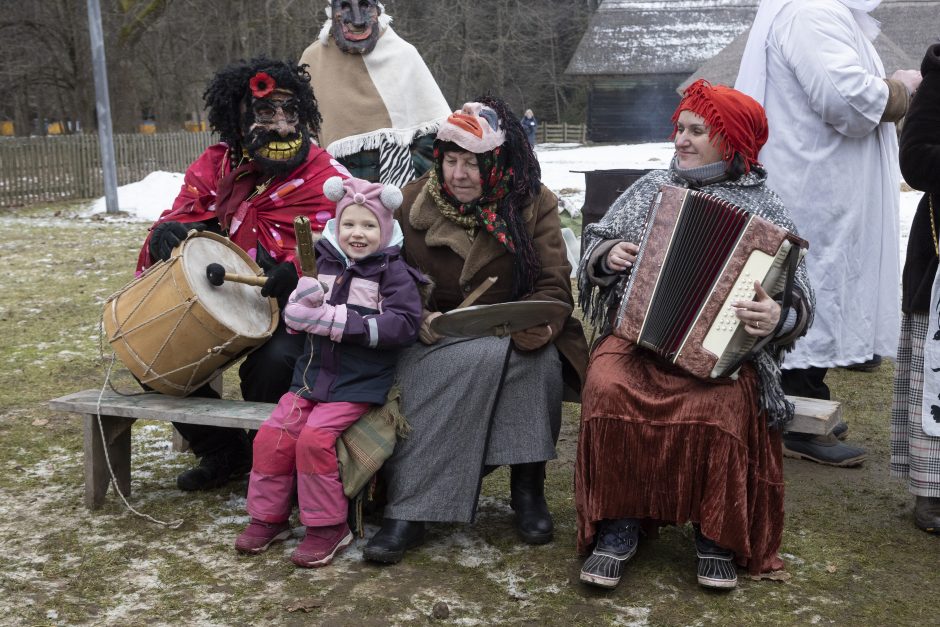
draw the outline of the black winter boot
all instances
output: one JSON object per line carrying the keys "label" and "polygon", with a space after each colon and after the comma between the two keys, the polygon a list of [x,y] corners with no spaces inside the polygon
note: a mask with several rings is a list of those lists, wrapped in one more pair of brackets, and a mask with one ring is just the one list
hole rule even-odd
{"label": "black winter boot", "polygon": [[197,491],[213,489],[223,486],[231,480],[240,478],[251,470],[252,460],[250,449],[246,451],[223,451],[205,455],[199,458],[199,465],[180,474],[177,478],[177,485],[180,490],[187,491]]}
{"label": "black winter boot", "polygon": [[420,521],[410,521],[385,518],[381,528],[368,542],[363,552],[363,556],[367,560],[381,563],[394,564],[401,561],[406,551],[419,546],[425,542],[425,523]]}
{"label": "black winter boot", "polygon": [[544,497],[545,461],[532,463],[512,465],[510,482],[511,492],[510,504],[515,513],[515,526],[522,540],[529,544],[544,544],[553,540],[553,522]]}

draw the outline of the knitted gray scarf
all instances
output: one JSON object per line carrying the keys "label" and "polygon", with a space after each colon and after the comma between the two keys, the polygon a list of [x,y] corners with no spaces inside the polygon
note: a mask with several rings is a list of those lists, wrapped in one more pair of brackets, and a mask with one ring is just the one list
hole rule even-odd
{"label": "knitted gray scarf", "polygon": [[[611,332],[610,313],[618,307],[629,275],[607,287],[597,286],[590,281],[585,267],[597,246],[606,240],[621,240],[637,243],[641,241],[652,199],[662,185],[696,188],[739,206],[794,233],[798,231],[778,196],[765,185],[766,175],[753,170],[735,181],[723,180],[698,186],[698,182],[686,179],[673,163],[670,169],[653,171],[639,179],[614,202],[601,221],[588,226],[584,232],[585,248],[578,271],[579,303],[587,318],[598,331],[605,335]],[[794,406],[786,399],[780,383],[780,366],[784,353],[793,347],[771,343],[750,358],[756,367],[760,383],[760,405],[771,427],[782,427],[793,418]],[[816,304],[805,266],[801,261],[794,278],[794,289],[799,290],[811,316]]]}

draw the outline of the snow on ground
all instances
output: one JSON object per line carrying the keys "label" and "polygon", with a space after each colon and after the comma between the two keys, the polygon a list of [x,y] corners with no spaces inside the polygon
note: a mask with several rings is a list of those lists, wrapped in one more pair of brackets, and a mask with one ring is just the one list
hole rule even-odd
{"label": "snow on ground", "polygon": [[[588,146],[574,144],[542,144],[537,147],[537,153],[542,170],[542,181],[559,196],[561,207],[575,217],[584,203],[584,171],[603,169],[616,169],[633,168],[638,169],[663,168],[667,166],[673,153],[672,143],[650,143],[648,144]],[[183,175],[179,173],[154,172],[138,182],[118,188],[119,208],[128,214],[125,218],[150,223],[157,219],[162,212],[171,206],[182,185]],[[900,228],[901,260],[902,265],[911,223],[922,192],[901,192]],[[106,211],[104,198],[100,198],[91,204],[85,216]]]}
{"label": "snow on ground", "polygon": [[[183,184],[183,174],[158,171],[149,174],[143,180],[119,187],[118,192],[118,204],[120,210],[143,221],[152,222],[156,220],[164,210],[171,207]],[[106,211],[105,197],[101,197],[92,203],[87,214],[102,213]]]}

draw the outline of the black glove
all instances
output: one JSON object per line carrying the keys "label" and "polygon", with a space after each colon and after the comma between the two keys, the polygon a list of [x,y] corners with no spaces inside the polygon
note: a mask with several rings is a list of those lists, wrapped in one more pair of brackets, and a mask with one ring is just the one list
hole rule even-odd
{"label": "black glove", "polygon": [[265,270],[265,275],[268,277],[261,289],[261,295],[265,297],[273,297],[286,303],[288,297],[298,284],[299,278],[293,262],[283,262]]}
{"label": "black glove", "polygon": [[193,229],[201,231],[207,227],[201,223],[194,223],[184,224],[174,221],[168,221],[156,225],[152,230],[149,246],[149,251],[152,262],[165,261],[169,258],[172,252],[186,237],[189,231]]}

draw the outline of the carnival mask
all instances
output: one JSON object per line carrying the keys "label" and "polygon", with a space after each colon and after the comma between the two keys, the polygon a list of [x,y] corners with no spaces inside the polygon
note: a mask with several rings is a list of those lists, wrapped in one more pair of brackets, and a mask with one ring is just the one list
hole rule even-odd
{"label": "carnival mask", "polygon": [[381,9],[377,0],[332,0],[332,27],[331,31],[336,44],[343,52],[351,54],[369,54],[374,48],[380,35],[380,28],[378,19]]}
{"label": "carnival mask", "polygon": [[253,88],[250,102],[244,113],[243,130],[243,146],[251,159],[259,165],[262,171],[273,175],[287,173],[299,166],[307,157],[310,147],[310,137],[305,125],[300,121],[298,104],[292,93],[286,90],[273,89],[266,91]]}
{"label": "carnival mask", "polygon": [[499,118],[495,110],[480,103],[472,102],[463,105],[462,109],[451,114],[437,132],[437,139],[443,141],[449,141],[472,153],[479,154],[490,151],[503,144],[505,140],[505,132],[501,127]]}

